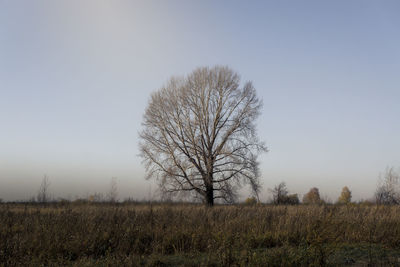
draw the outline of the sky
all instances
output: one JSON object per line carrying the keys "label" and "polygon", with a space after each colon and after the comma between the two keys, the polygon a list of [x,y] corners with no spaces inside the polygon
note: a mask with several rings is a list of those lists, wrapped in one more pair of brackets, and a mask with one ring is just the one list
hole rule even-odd
{"label": "sky", "polygon": [[[260,158],[262,189],[261,200],[270,198],[269,188],[285,180],[290,192],[303,195],[312,187],[318,187],[322,196],[335,201],[344,185],[349,187],[355,200],[366,199],[373,196],[380,175],[387,166],[400,167],[400,74],[400,1],[237,1],[158,1],[0,0],[0,197],[4,200],[24,200],[36,195],[44,174],[48,174],[52,196],[66,198],[85,197],[96,192],[105,194],[110,186],[111,177],[117,177],[119,198],[145,199],[156,195],[155,182],[145,180],[145,171],[138,154],[138,133],[141,129],[142,118],[151,93],[162,87],[171,76],[188,74],[199,66],[227,65],[240,74],[243,82],[252,81],[264,105],[258,124],[258,133],[270,150]],[[244,190],[242,199],[249,194]]]}

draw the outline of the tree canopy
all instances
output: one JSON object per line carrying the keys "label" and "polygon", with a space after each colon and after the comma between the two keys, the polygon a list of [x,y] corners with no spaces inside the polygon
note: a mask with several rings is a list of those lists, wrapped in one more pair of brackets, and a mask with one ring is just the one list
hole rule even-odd
{"label": "tree canopy", "polygon": [[347,204],[351,202],[352,195],[351,192],[347,186],[346,186],[344,187],[343,188],[341,194],[338,199],[338,203],[343,204]]}
{"label": "tree canopy", "polygon": [[312,187],[308,193],[304,195],[303,199],[303,203],[306,204],[317,204],[321,203],[321,197],[320,199],[319,189],[315,187],[313,189]]}
{"label": "tree canopy", "polygon": [[260,190],[259,171],[257,158],[260,153],[267,151],[264,144],[258,137],[256,130],[256,120],[260,113],[262,102],[257,96],[256,91],[251,82],[247,82],[241,85],[239,75],[227,67],[216,66],[212,68],[204,67],[198,68],[185,77],[172,77],[167,84],[152,94],[144,115],[143,124],[143,129],[140,134],[140,153],[146,165],[147,177],[157,179],[163,192],[167,193],[188,192],[201,197],[208,205],[212,206],[215,199],[221,199],[227,202],[233,202],[236,198],[238,189],[248,183],[256,196]]}

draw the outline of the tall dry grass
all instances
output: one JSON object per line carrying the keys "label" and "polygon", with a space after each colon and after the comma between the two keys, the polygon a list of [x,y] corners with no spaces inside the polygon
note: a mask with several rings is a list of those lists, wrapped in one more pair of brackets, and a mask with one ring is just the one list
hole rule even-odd
{"label": "tall dry grass", "polygon": [[375,259],[372,251],[377,245],[395,250],[400,247],[400,206],[367,206],[357,205],[349,206],[219,206],[208,208],[196,205],[98,205],[94,204],[74,205],[50,205],[45,207],[32,205],[0,204],[0,262],[1,266],[52,265],[96,265],[100,263],[114,265],[161,265],[169,262],[187,265],[269,265],[273,266],[296,265],[325,265],[334,264],[334,255],[342,247],[351,244],[364,247],[367,259],[371,264]]}

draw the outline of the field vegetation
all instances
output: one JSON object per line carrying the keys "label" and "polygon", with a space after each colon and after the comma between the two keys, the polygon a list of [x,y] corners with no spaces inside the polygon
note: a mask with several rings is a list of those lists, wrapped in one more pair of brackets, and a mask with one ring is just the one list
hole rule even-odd
{"label": "field vegetation", "polygon": [[193,204],[92,203],[82,201],[75,203],[63,202],[42,204],[16,204],[6,203],[0,204],[0,266],[182,266],[327,266],[350,265],[363,266],[398,265],[400,257],[400,207],[366,204],[330,205],[265,205],[257,204],[224,206],[219,204],[211,208]]}

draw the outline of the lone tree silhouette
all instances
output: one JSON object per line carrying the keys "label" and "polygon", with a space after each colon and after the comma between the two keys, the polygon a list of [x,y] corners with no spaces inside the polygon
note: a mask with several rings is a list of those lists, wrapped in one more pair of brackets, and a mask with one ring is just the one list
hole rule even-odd
{"label": "lone tree silhouette", "polygon": [[159,90],[152,94],[144,115],[142,132],[140,134],[140,154],[146,166],[147,178],[156,178],[162,191],[166,193],[189,192],[201,197],[207,205],[214,206],[214,199],[220,199],[231,204],[236,198],[238,189],[248,183],[256,197],[260,189],[259,172],[257,158],[260,153],[268,151],[263,142],[257,137],[255,120],[260,114],[262,104],[251,82],[247,82],[241,87],[239,75],[227,67],[218,66],[211,68],[198,68],[186,77],[171,78],[167,84]]}
{"label": "lone tree silhouette", "polygon": [[39,190],[37,196],[37,201],[40,203],[46,203],[50,200],[49,191],[50,184],[49,177],[45,174],[43,177]]}
{"label": "lone tree silhouette", "polygon": [[110,203],[114,203],[118,201],[118,192],[117,183],[117,179],[116,177],[112,177],[111,179],[109,191],[107,195],[107,198]]}

